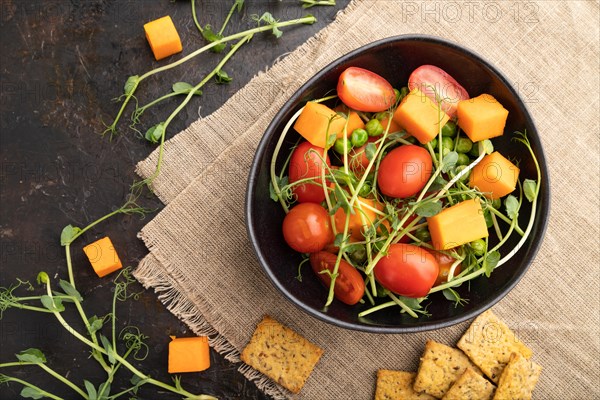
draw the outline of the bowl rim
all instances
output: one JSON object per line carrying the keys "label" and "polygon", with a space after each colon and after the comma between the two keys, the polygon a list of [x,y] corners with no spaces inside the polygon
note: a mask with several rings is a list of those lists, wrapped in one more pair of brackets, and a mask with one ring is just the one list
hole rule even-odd
{"label": "bowl rim", "polygon": [[[254,234],[252,227],[254,223],[252,215],[252,196],[253,188],[251,184],[252,178],[258,174],[259,160],[263,157],[271,135],[264,134],[271,131],[287,111],[289,105],[298,102],[304,90],[322,78],[324,74],[340,64],[374,48],[388,44],[404,41],[426,42],[444,46],[462,53],[480,63],[498,78],[515,97],[517,105],[523,110],[526,122],[533,128],[533,133],[537,143],[536,157],[541,167],[547,166],[541,141],[533,118],[529,110],[519,94],[504,74],[489,62],[465,46],[433,35],[417,34],[402,34],[388,37],[366,44],[339,57],[320,70],[295,91],[279,110],[265,130],[256,150],[248,176],[245,203],[246,230],[259,263],[273,285],[293,304],[309,315],[327,323],[346,329],[371,333],[386,334],[397,334],[421,332],[449,327],[474,318],[489,309],[505,297],[520,281],[530,267],[539,250],[547,229],[550,210],[550,180],[548,168],[543,168],[542,182],[545,187],[540,200],[544,207],[540,210],[539,239],[533,242],[527,255],[524,259],[524,265],[497,295],[480,302],[472,309],[460,315],[436,322],[407,326],[382,326],[353,323],[339,320],[327,314],[311,308],[296,299],[276,277],[267,265],[267,261],[258,244],[258,239]],[[531,137],[532,132],[527,133]]]}

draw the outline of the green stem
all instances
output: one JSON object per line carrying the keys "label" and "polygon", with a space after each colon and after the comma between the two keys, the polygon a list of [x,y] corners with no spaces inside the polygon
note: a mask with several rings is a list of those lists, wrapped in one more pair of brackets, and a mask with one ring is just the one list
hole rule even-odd
{"label": "green stem", "polygon": [[358,314],[359,317],[363,317],[374,312],[393,306],[395,306],[398,304],[394,301],[388,301],[390,302],[383,303],[381,304],[366,310]]}
{"label": "green stem", "polygon": [[149,184],[159,175],[164,154],[164,144],[167,128],[170,123],[175,117],[189,102],[194,95],[196,91],[206,84],[226,63],[241,46],[246,43],[252,38],[252,34],[248,34],[235,44],[225,56],[209,74],[189,92],[185,98],[175,110],[170,115],[164,123],[159,149],[159,152],[156,169],[152,175],[144,180],[144,183]]}
{"label": "green stem", "polygon": [[230,19],[234,12],[237,5],[237,2],[234,1],[234,3],[231,8],[222,25],[221,29],[219,30],[218,35],[222,35],[223,32]]}
{"label": "green stem", "polygon": [[16,362],[0,363],[0,368],[5,368],[19,366],[36,365],[39,363],[32,362],[14,361]]}
{"label": "green stem", "polygon": [[[175,393],[184,395],[194,399],[203,400],[217,400],[213,396],[201,395],[197,396],[191,393],[156,380],[145,375],[116,352],[116,348],[114,351],[113,357],[127,368],[133,373],[153,385]],[[59,312],[53,311],[52,312],[63,327],[66,330],[72,335],[91,348],[103,354],[108,355],[108,352],[103,348],[89,340],[69,325]],[[50,282],[46,281],[47,295],[53,298]]]}
{"label": "green stem", "polygon": [[[117,364],[113,366],[109,372],[106,383],[107,382],[112,383],[114,376],[122,364],[121,363],[117,363]],[[100,391],[98,393],[97,397],[98,399],[102,399],[102,395],[104,395],[104,391],[107,389],[107,385],[104,385]],[[125,360],[130,354],[133,350],[133,346],[126,351],[126,353],[122,356]]]}
{"label": "green stem", "polygon": [[194,22],[197,28],[200,32],[201,34],[203,33],[203,29],[199,23],[196,13],[195,0],[191,0],[192,15],[193,19]]}
{"label": "green stem", "polygon": [[407,306],[397,297],[392,293],[389,293],[388,296],[398,305],[407,313],[414,318],[418,318],[418,316],[411,308]]}
{"label": "green stem", "polygon": [[89,399],[88,395],[85,392],[70,381],[56,372],[45,364],[41,363],[37,363],[37,365],[49,374],[66,385],[76,392],[85,399]]}
{"label": "green stem", "polygon": [[9,302],[4,304],[8,305],[7,306],[16,308],[23,309],[31,311],[47,313],[53,312],[45,308],[32,306],[27,305],[16,302]]}
{"label": "green stem", "polygon": [[311,14],[301,18],[280,22],[276,22],[272,24],[262,26],[236,33],[210,43],[182,58],[174,62],[149,71],[140,76],[136,81],[131,91],[126,96],[117,115],[112,124],[108,126],[107,131],[114,132],[117,124],[124,110],[136,91],[140,82],[153,75],[176,67],[220,44],[224,43],[258,33],[272,30],[275,27],[280,28],[300,24],[313,24],[317,20]]}
{"label": "green stem", "polygon": [[26,387],[29,387],[35,390],[45,397],[47,397],[56,400],[64,400],[64,399],[60,397],[46,391],[28,382],[22,380],[18,378],[7,376],[5,374],[4,378],[4,382],[8,382],[10,381],[14,382],[19,383]]}
{"label": "green stem", "polygon": [[[92,332],[91,324],[89,324],[89,320],[81,304],[77,299],[73,298],[73,300],[80,316],[93,342],[96,346],[100,347],[96,334],[96,332]],[[92,350],[92,354],[94,357],[105,371],[108,372],[112,369],[106,362],[103,357],[101,353],[97,352],[96,350]]]}

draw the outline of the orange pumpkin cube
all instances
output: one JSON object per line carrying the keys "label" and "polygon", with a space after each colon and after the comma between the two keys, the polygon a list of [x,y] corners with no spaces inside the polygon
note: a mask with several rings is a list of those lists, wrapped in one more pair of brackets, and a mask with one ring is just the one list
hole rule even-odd
{"label": "orange pumpkin cube", "polygon": [[145,24],[144,29],[147,40],[157,61],[182,51],[182,44],[177,31],[170,16],[166,16]]}
{"label": "orange pumpkin cube", "polygon": [[503,134],[508,115],[508,111],[492,96],[488,94],[484,94],[467,100],[460,101],[457,108],[458,124],[461,128],[474,143],[482,140],[500,136]]}
{"label": "orange pumpkin cube", "polygon": [[472,188],[476,188],[482,192],[487,198],[496,199],[503,197],[515,190],[520,172],[519,168],[496,151],[482,158],[481,162],[474,167],[471,172],[469,186]]}
{"label": "orange pumpkin cube", "polygon": [[480,201],[476,198],[461,202],[453,206],[443,210],[435,216],[427,218],[428,227],[431,235],[433,246],[436,250],[447,250],[475,240],[483,238],[489,235]]}
{"label": "orange pumpkin cube", "polygon": [[393,120],[423,144],[427,143],[437,136],[440,130],[446,123],[450,117],[436,104],[417,88],[415,88],[405,97],[397,108],[393,116]]}
{"label": "orange pumpkin cube", "polygon": [[117,270],[122,268],[122,264],[114,247],[109,237],[105,237],[84,247],[83,250],[90,262],[94,270],[99,277],[103,277]]}
{"label": "orange pumpkin cube", "polygon": [[337,138],[343,137],[343,131],[347,120],[330,108],[322,104],[314,102],[308,102],[305,106],[294,125],[294,129],[308,141],[315,146],[323,148],[327,147],[327,140],[330,135],[336,134]]}
{"label": "orange pumpkin cube", "polygon": [[168,373],[175,373],[198,372],[210,368],[210,358],[208,341],[208,337],[194,337],[178,338],[171,336],[172,341],[169,343],[168,364]]}

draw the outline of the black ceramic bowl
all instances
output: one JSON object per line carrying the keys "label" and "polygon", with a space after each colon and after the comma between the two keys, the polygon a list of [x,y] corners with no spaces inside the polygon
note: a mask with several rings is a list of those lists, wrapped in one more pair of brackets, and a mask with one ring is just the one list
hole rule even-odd
{"label": "black ceramic bowl", "polygon": [[[525,274],[539,247],[544,234],[549,210],[549,184],[542,147],[533,121],[518,93],[504,76],[491,65],[472,52],[456,44],[428,36],[405,35],[384,39],[358,49],[340,58],[315,75],[294,94],[278,113],[267,129],[258,147],[249,176],[246,201],[247,230],[260,263],[275,286],[294,304],[314,317],[344,328],[380,333],[401,333],[431,330],[449,326],[477,316],[503,298]],[[283,211],[280,205],[269,198],[269,168],[274,148],[283,128],[293,114],[309,100],[323,97],[335,90],[338,78],[342,71],[351,66],[366,68],[386,78],[395,87],[405,86],[412,71],[423,64],[433,64],[445,70],[464,86],[471,96],[487,93],[491,94],[510,112],[504,136],[493,139],[494,147],[504,155],[520,161],[520,179],[536,178],[536,170],[525,146],[510,140],[512,132],[526,130],[543,172],[543,178],[535,223],[528,239],[511,260],[493,272],[490,278],[480,277],[456,289],[470,301],[466,305],[455,307],[453,303],[443,299],[441,293],[431,294],[428,310],[431,316],[416,319],[400,313],[398,307],[391,307],[359,319],[358,313],[372,306],[368,304],[351,306],[335,301],[327,310],[323,309],[327,293],[308,265],[303,268],[304,279],[300,283],[296,278],[301,255],[293,251],[284,241],[282,234]],[[298,134],[292,129],[288,134],[284,148],[278,161],[278,172],[288,151],[298,138]],[[526,228],[531,204],[525,201],[520,213],[519,225]],[[512,240],[500,250],[503,255],[518,243],[519,235],[513,234]]]}

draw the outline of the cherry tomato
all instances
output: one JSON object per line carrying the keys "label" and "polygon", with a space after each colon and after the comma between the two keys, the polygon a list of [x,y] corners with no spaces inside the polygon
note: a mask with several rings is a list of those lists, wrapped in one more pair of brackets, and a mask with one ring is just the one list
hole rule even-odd
{"label": "cherry tomato", "polygon": [[[439,267],[438,277],[436,279],[434,286],[436,286],[447,282],[449,273],[452,266],[456,259],[442,252],[435,251],[431,250],[430,252],[434,257],[438,263]],[[458,264],[454,272],[453,276],[458,275],[461,271],[461,264]]]}
{"label": "cherry tomato", "polygon": [[[334,288],[334,294],[337,299],[348,305],[354,305],[363,297],[365,289],[364,280],[360,273],[346,261],[341,259],[338,269],[338,275],[335,281]],[[317,275],[326,287],[329,287],[331,280],[330,276],[326,273],[319,273],[326,269],[332,273],[337,259],[337,255],[321,251],[323,252],[312,253],[309,259],[312,269]]]}
{"label": "cherry tomato", "polygon": [[[308,142],[301,142],[293,152],[290,159],[289,170],[289,181],[292,183],[304,178],[315,178],[314,181],[318,184],[306,183],[299,184],[293,187],[293,192],[298,202],[303,203],[309,202],[314,203],[320,203],[325,200],[325,196],[323,188],[320,184],[321,180],[320,178],[323,167],[322,156],[324,149],[313,145]],[[327,166],[331,165],[328,155],[326,160]]]}
{"label": "cherry tomato", "polygon": [[342,102],[352,109],[367,112],[379,112],[387,110],[394,105],[396,97],[394,90],[390,83],[382,77],[368,70],[356,67],[349,67],[340,75],[337,87],[337,93]]}
{"label": "cherry tomato", "polygon": [[323,207],[318,204],[312,203],[300,203],[291,209],[289,213],[285,216],[283,223],[283,235],[287,244],[295,250],[302,253],[311,253],[320,251],[333,240],[333,234],[328,213]]}
{"label": "cherry tomato", "polygon": [[408,297],[416,298],[426,296],[433,285],[438,275],[439,269],[438,263],[432,254],[420,247],[408,244],[403,244],[399,243],[390,245],[387,255],[380,260],[376,265],[374,269],[375,279],[385,288],[397,294]]}
{"label": "cherry tomato", "polygon": [[413,196],[422,190],[431,176],[432,172],[432,160],[428,151],[422,147],[414,145],[404,145],[394,149],[387,154],[381,161],[377,177],[377,182],[382,193],[388,196],[396,198],[405,198]]}
{"label": "cherry tomato", "polygon": [[468,92],[451,76],[442,69],[432,65],[422,65],[413,71],[409,77],[408,84],[410,91],[416,87],[428,97],[437,105],[439,99],[441,99],[442,109],[452,118],[456,116],[458,102],[462,100],[466,100],[470,98]]}

